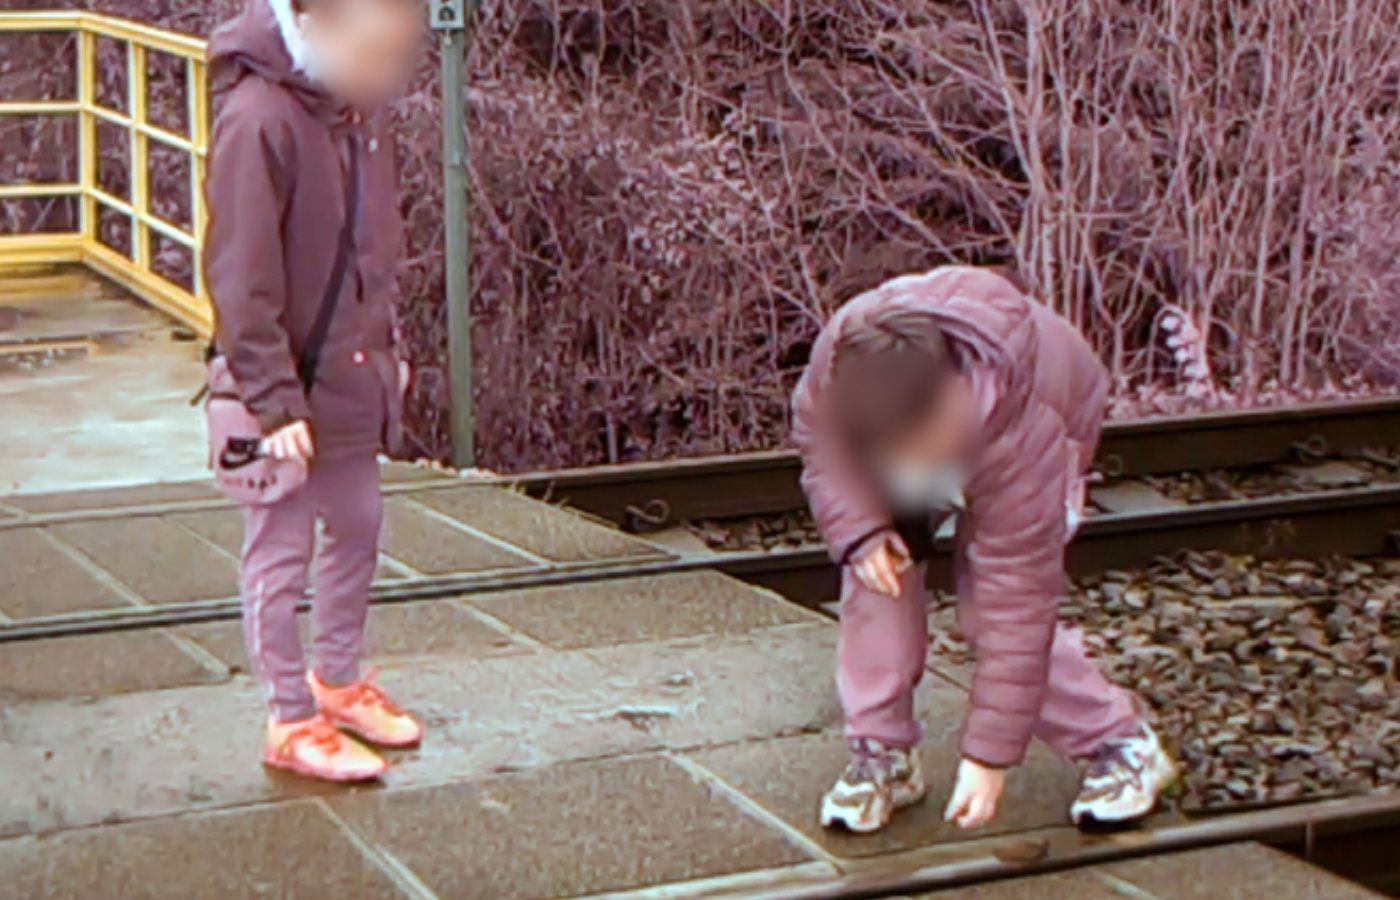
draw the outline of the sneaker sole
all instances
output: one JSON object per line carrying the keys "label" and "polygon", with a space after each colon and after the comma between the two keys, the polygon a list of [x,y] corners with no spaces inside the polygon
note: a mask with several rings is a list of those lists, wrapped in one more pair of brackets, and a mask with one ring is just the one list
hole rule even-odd
{"label": "sneaker sole", "polygon": [[381,780],[387,770],[387,766],[379,771],[370,773],[327,774],[293,761],[276,760],[264,758],[262,762],[264,767],[280,772],[286,772],[310,779],[340,784],[366,783]]}
{"label": "sneaker sole", "polygon": [[820,817],[820,823],[822,828],[830,830],[843,830],[855,834],[863,835],[877,832],[888,826],[892,817],[888,816],[879,821],[867,825],[857,824],[845,818],[823,813]]}

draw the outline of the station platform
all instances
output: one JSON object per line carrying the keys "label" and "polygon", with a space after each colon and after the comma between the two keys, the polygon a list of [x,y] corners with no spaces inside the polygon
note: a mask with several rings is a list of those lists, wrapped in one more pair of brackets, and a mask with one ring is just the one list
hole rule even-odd
{"label": "station platform", "polygon": [[[620,565],[619,574],[582,583],[375,605],[370,619],[371,662],[382,666],[381,682],[427,722],[423,748],[400,755],[380,788],[338,789],[269,774],[257,763],[262,704],[248,675],[236,618],[167,627],[102,628],[102,613],[235,596],[237,513],[197,483],[0,498],[1,626],[98,617],[85,634],[5,642],[0,654],[0,832],[0,896],[259,896],[264,885],[277,896],[573,897],[667,886],[667,897],[819,881],[968,839],[941,823],[936,799],[907,814],[887,834],[861,839],[819,832],[814,818],[817,799],[845,762],[832,674],[837,629],[829,619],[711,571],[629,576],[626,565],[665,558],[669,551],[508,491],[400,470],[388,472],[390,517],[382,574],[385,585],[443,573]],[[1039,748],[1013,780],[1005,813],[992,835],[1059,826],[1076,782],[1071,768]],[[948,790],[964,696],[958,677],[934,669],[920,690],[934,798]]]}
{"label": "station platform", "polygon": [[[1077,773],[1038,745],[1012,779],[997,823],[967,834],[940,821],[954,771],[969,672],[964,661],[931,654],[919,696],[931,797],[878,836],[856,837],[817,828],[816,804],[846,762],[833,676],[837,629],[832,619],[702,567],[686,569],[679,553],[503,488],[408,466],[385,466],[386,530],[370,621],[369,663],[381,667],[380,681],[428,726],[422,748],[397,754],[382,786],[342,788],[270,773],[259,765],[262,701],[247,671],[236,600],[240,516],[205,480],[200,417],[183,403],[201,376],[197,348],[163,324],[65,275],[43,275],[0,297],[0,310],[21,310],[0,333],[0,401],[6,410],[6,452],[0,456],[0,783],[0,898],[486,898],[838,896],[854,881],[969,868],[1015,876],[1019,865],[1143,845],[1144,832],[1086,838],[1065,824]],[[1274,852],[1251,845],[1011,880],[954,892],[968,897],[1361,897],[1370,895]]]}

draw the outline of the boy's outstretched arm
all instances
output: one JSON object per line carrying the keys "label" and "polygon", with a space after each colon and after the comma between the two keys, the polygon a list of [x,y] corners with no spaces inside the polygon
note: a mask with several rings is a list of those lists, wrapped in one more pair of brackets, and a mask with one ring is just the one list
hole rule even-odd
{"label": "boy's outstretched arm", "polygon": [[1072,462],[1061,416],[1044,407],[1030,409],[1023,424],[994,444],[988,451],[1005,459],[983,468],[984,476],[973,487],[966,534],[965,571],[960,579],[960,601],[973,619],[966,627],[975,642],[976,658],[970,706],[961,741],[961,756],[986,768],[1006,769],[1022,762],[1043,703],[1059,603],[1065,589],[1064,555],[1067,532],[1065,506]]}
{"label": "boy's outstretched arm", "polygon": [[267,124],[251,111],[221,116],[214,131],[206,189],[211,214],[205,245],[205,274],[216,307],[217,343],[241,389],[243,400],[267,435],[293,422],[309,420],[310,412],[283,320],[287,300],[281,231],[285,200],[279,173],[285,171]]}
{"label": "boy's outstretched arm", "polygon": [[826,385],[830,377],[835,341],[833,324],[821,334],[813,347],[810,362],[795,392],[793,400],[793,440],[803,459],[802,485],[818,527],[828,546],[831,557],[839,564],[847,563],[876,536],[892,532],[893,523],[889,511],[852,462],[829,425],[825,401]]}

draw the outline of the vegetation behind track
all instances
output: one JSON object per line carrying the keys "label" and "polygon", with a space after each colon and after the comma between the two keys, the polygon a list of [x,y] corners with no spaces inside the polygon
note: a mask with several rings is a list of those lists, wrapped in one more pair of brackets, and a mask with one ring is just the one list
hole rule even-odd
{"label": "vegetation behind track", "polygon": [[[842,299],[891,275],[953,259],[1011,265],[1089,333],[1116,376],[1118,404],[1126,410],[1260,402],[1345,389],[1352,379],[1383,380],[1397,368],[1400,237],[1392,222],[1400,197],[1400,41],[1391,0],[1124,3],[1107,0],[832,0],[779,4],[726,0],[486,0],[471,62],[474,294],[480,459],[500,469],[523,469],[765,448],[785,442],[787,395],[818,324]],[[421,451],[446,452],[438,115],[433,59],[426,59],[415,91],[397,107],[398,149],[412,234],[404,275],[406,316],[420,375],[412,403],[412,432]],[[26,120],[0,133],[0,177],[11,180],[71,177],[72,122]],[[51,38],[17,38],[0,65],[0,92],[13,96],[64,96],[73,80]],[[201,34],[239,5],[235,0],[92,0],[91,8]],[[1184,391],[1162,349],[1160,325],[1172,314],[1198,325],[1201,377]],[[0,208],[0,231],[59,222],[72,208],[24,201]],[[153,76],[156,116],[179,116],[181,99],[159,67]],[[181,170],[156,166],[172,184],[155,192],[170,218],[181,217]],[[119,97],[125,75],[117,47],[103,47],[105,95]],[[124,191],[123,147],[103,145],[103,184]],[[108,221],[103,234],[120,243],[122,223]],[[19,7],[75,4],[19,0]]]}

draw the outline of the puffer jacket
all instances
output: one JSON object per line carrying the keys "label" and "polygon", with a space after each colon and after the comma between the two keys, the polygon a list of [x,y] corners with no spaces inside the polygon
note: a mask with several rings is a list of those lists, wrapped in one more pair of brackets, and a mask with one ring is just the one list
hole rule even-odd
{"label": "puffer jacket", "polygon": [[[396,270],[403,241],[392,146],[382,115],[350,108],[305,75],[300,63],[305,51],[292,20],[290,0],[250,0],[242,14],[216,31],[210,43],[211,80],[218,107],[205,188],[210,214],[204,257],[206,278],[215,309],[217,351],[224,356],[244,402],[267,434],[296,419],[311,421],[319,457],[334,457],[394,450],[399,440],[402,401],[398,383],[395,307],[399,291]],[[353,255],[322,352],[314,386],[307,394],[296,371],[330,281],[345,217],[351,147],[358,159],[359,201],[353,228]]]}
{"label": "puffer jacket", "polygon": [[979,623],[971,705],[960,742],[963,756],[1002,768],[1022,762],[1042,702],[1059,602],[1065,591],[1066,502],[1076,481],[1089,469],[1099,438],[1108,383],[1104,366],[1074,327],[992,271],[968,267],[944,267],[923,275],[898,278],[847,303],[831,320],[818,338],[794,399],[794,439],[804,459],[803,487],[834,559],[843,563],[860,544],[894,524],[880,492],[865,481],[828,428],[824,400],[837,341],[850,324],[888,306],[909,306],[936,317],[966,371],[985,387],[986,404],[965,491],[967,506],[959,526],[959,574]]}

